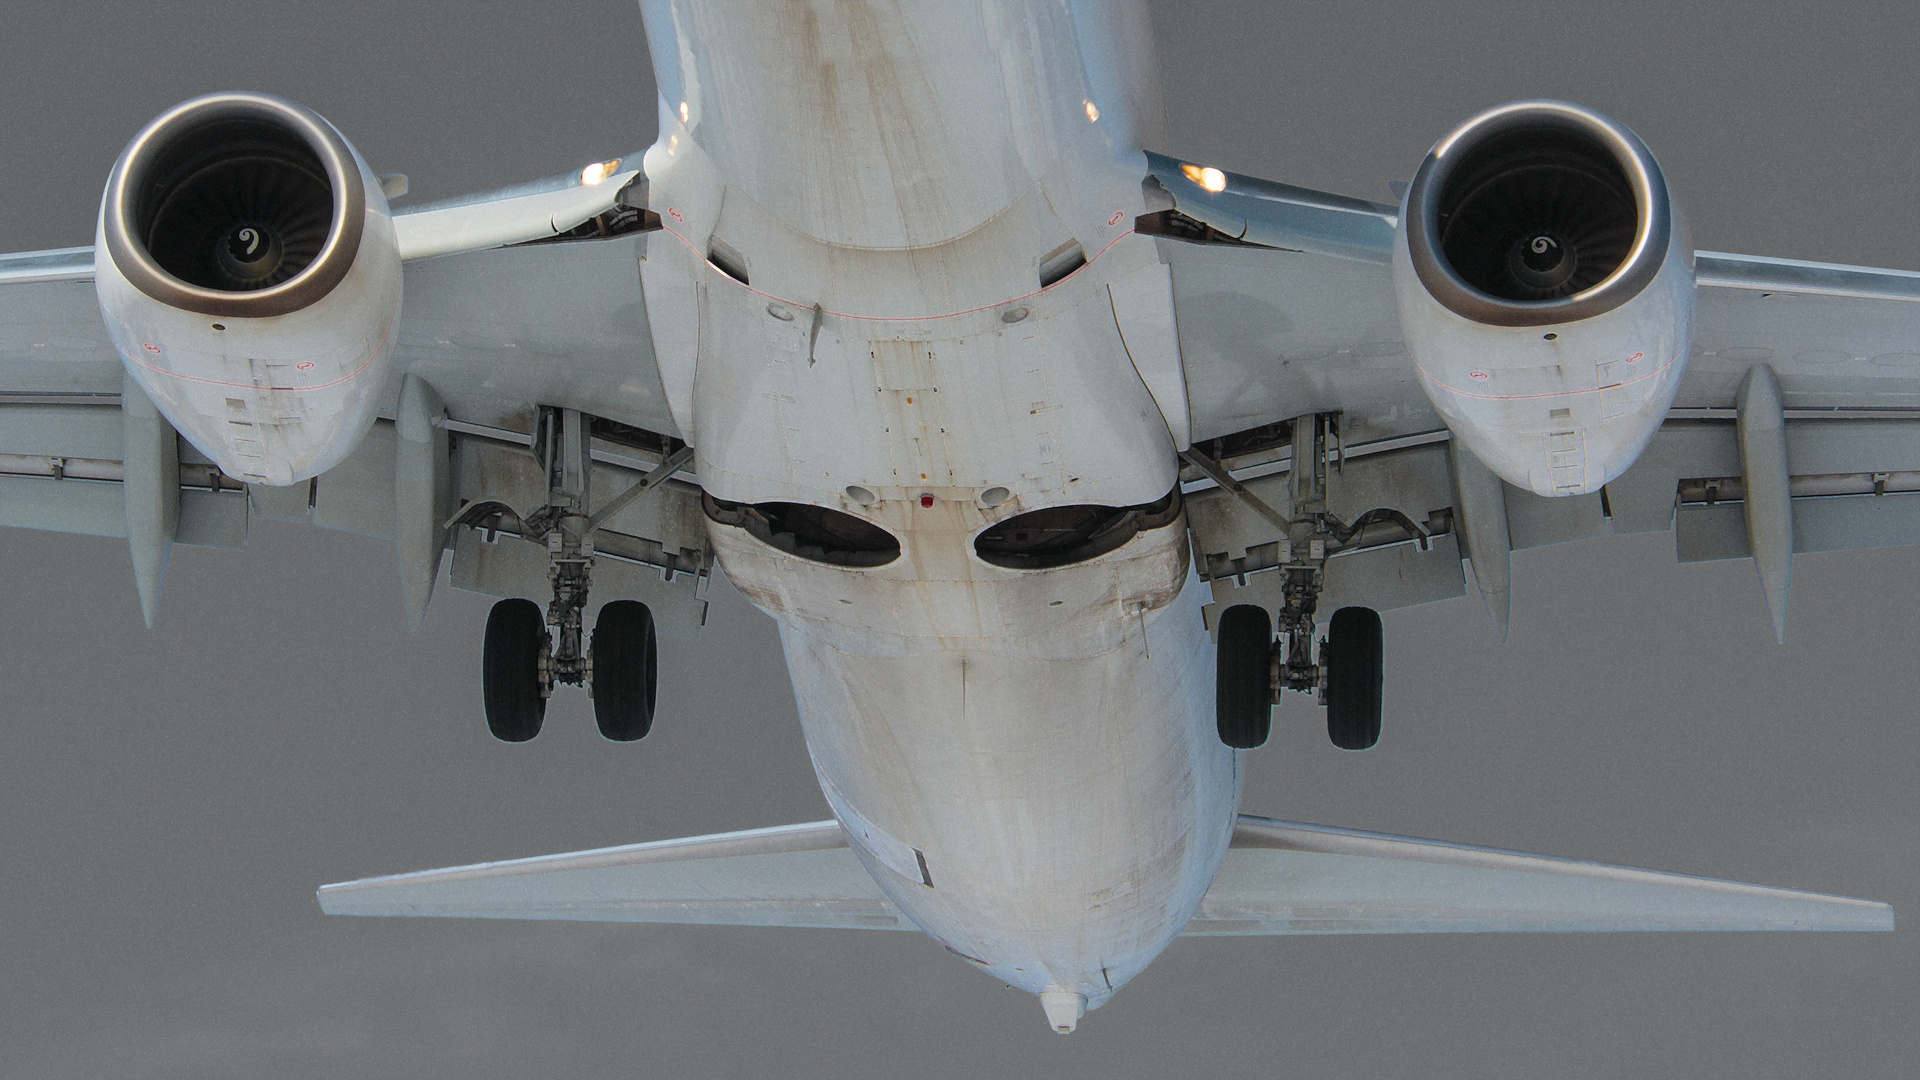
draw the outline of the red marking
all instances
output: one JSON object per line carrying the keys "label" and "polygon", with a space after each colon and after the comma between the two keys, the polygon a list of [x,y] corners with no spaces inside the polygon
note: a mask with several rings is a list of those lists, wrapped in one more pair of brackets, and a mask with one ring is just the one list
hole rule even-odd
{"label": "red marking", "polygon": [[935,497],[931,494],[922,494],[919,499],[920,507],[929,509],[933,507],[935,503]]}
{"label": "red marking", "polygon": [[1603,390],[1616,390],[1659,377],[1668,370],[1686,354],[1682,352],[1660,366],[1637,374],[1632,378],[1609,386],[1590,389],[1566,390],[1532,394],[1508,395],[1475,393],[1444,383],[1422,368],[1415,364],[1423,379],[1435,386],[1452,394],[1480,400],[1496,400],[1505,401],[1571,397],[1587,394],[1599,393]]}
{"label": "red marking", "polygon": [[1107,223],[1110,227],[1118,224],[1124,219],[1124,212],[1116,211],[1110,218]]}
{"label": "red marking", "polygon": [[313,362],[302,362],[296,365],[296,370],[304,371],[311,370],[315,367]]}
{"label": "red marking", "polygon": [[684,218],[682,214],[677,208],[669,207],[668,213],[675,221],[684,223]]}
{"label": "red marking", "polygon": [[143,343],[143,348],[149,352],[157,355],[161,352],[161,348],[153,342]]}
{"label": "red marking", "polygon": [[[324,390],[349,382],[368,369],[385,349],[395,324],[389,321],[382,339],[371,356],[358,368],[344,376],[327,383],[304,387],[275,387],[269,388],[308,391]],[[259,388],[251,383],[242,383],[192,376],[147,364],[131,354],[125,354],[127,359],[150,371],[185,381],[209,385],[255,389]]]}
{"label": "red marking", "polygon": [[1474,370],[1469,372],[1469,377],[1477,381],[1482,381],[1486,380],[1490,377],[1487,372],[1479,370]]}
{"label": "red marking", "polygon": [[1644,353],[1637,352],[1626,358],[1626,363],[1634,363],[1643,358]]}

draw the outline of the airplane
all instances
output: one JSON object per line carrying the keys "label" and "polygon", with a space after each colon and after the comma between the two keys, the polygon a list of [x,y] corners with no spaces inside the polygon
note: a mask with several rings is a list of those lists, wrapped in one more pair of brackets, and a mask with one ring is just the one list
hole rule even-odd
{"label": "airplane", "polygon": [[[327,887],[322,906],[340,911],[921,928],[983,970],[1040,995],[1053,1028],[1069,1031],[1180,933],[1892,926],[1885,906],[1237,816],[1238,754],[1264,740],[1272,696],[1290,688],[1325,700],[1335,744],[1359,750],[1380,735],[1379,610],[1464,594],[1463,554],[1498,626],[1511,549],[1611,529],[1671,528],[1690,557],[1754,557],[1779,630],[1793,552],[1882,543],[1898,533],[1900,349],[1913,274],[1691,253],[1650,153],[1617,121],[1567,103],[1530,102],[1474,117],[1443,138],[1397,207],[1307,192],[1143,150],[1140,15],[1125,9],[1012,10],[996,25],[932,6],[825,27],[817,54],[770,45],[804,30],[735,8],[648,7],[663,139],[648,151],[474,199],[388,210],[405,181],[376,175],[324,118],[267,94],[214,94],[162,114],[115,166],[93,248],[9,257],[0,267],[8,356],[6,523],[127,537],[150,619],[171,543],[230,543],[251,516],[394,536],[416,626],[448,549],[454,585],[502,595],[484,645],[488,724],[504,739],[532,738],[555,682],[589,683],[603,734],[633,739],[651,726],[651,632],[696,631],[712,565],[780,621],[810,747],[836,821]],[[1532,185],[1536,174],[1606,196],[1601,241],[1561,221],[1475,263],[1451,246],[1486,237],[1412,225],[1509,208],[1449,204],[1451,183]],[[207,230],[267,174],[286,199]],[[1551,279],[1598,252],[1615,267],[1577,290]],[[200,244],[167,251],[166,216],[193,222]],[[990,60],[1018,101],[980,90]]]}

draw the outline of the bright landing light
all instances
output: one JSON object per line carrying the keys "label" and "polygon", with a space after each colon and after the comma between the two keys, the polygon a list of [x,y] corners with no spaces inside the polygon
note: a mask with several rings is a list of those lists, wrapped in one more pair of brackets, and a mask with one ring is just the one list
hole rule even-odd
{"label": "bright landing light", "polygon": [[1086,116],[1090,122],[1097,122],[1099,118],[1100,113],[1096,105],[1089,99],[1084,102]]}
{"label": "bright landing light", "polygon": [[1223,191],[1227,185],[1227,179],[1224,172],[1214,167],[1203,167],[1191,164],[1184,164],[1180,167],[1185,176],[1208,192],[1215,193]]}
{"label": "bright landing light", "polygon": [[620,161],[616,159],[609,161],[591,164],[583,168],[580,174],[581,184],[588,186],[594,186],[600,184],[613,175],[617,171]]}

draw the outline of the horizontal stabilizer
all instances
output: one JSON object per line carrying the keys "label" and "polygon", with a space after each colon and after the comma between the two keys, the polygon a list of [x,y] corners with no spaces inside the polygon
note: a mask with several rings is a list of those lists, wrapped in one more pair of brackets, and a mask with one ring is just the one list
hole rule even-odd
{"label": "horizontal stabilizer", "polygon": [[910,929],[914,928],[877,887],[851,851],[837,822],[825,821],[647,843],[367,879],[324,886],[317,891],[321,907],[327,914],[581,920],[836,928]]}
{"label": "horizontal stabilizer", "polygon": [[1222,866],[1185,934],[1201,936],[1359,933],[1734,930],[1893,930],[1894,910],[1884,903],[1539,855],[1253,817],[1242,815]]}

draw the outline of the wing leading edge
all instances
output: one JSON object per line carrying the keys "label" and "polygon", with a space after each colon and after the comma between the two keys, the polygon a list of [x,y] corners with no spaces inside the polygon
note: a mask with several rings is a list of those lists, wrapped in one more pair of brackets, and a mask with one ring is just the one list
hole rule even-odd
{"label": "wing leading edge", "polygon": [[[1710,930],[1892,930],[1893,910],[1876,902],[1567,859],[1242,815],[1225,861],[1185,934],[1195,936],[1357,933]],[[324,886],[317,894],[328,914],[546,919],[867,929],[913,929],[870,879],[833,820],[389,876]]]}

